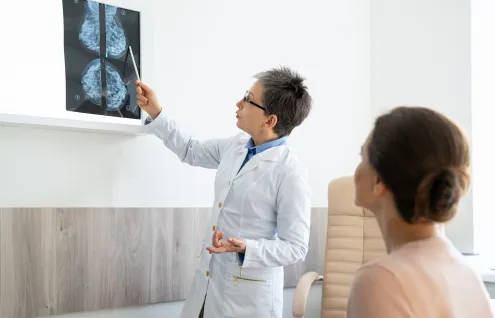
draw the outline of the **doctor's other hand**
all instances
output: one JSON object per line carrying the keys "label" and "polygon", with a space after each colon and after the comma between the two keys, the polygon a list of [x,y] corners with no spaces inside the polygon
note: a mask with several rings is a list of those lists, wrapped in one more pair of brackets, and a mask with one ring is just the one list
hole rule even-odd
{"label": "doctor's other hand", "polygon": [[241,253],[245,252],[246,248],[246,241],[241,238],[229,238],[226,243],[220,241],[223,237],[223,233],[219,232],[215,229],[212,239],[212,243],[213,247],[209,247],[205,248],[212,254],[212,253],[216,254],[220,254],[228,252],[234,252]]}
{"label": "doctor's other hand", "polygon": [[152,119],[154,119],[159,115],[162,110],[155,92],[148,86],[140,81],[136,81],[136,93],[137,103],[142,110],[149,114]]}
{"label": "doctor's other hand", "polygon": [[222,232],[220,232],[217,230],[216,229],[213,233],[212,238],[212,245],[217,248],[218,248],[222,246],[220,240],[222,240],[224,236]]}

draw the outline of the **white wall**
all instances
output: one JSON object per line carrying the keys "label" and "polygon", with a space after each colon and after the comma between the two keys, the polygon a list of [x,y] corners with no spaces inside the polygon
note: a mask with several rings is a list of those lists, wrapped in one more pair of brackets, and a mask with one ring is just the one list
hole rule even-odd
{"label": "white wall", "polygon": [[495,2],[491,0],[472,0],[472,28],[471,32],[472,42],[472,119],[473,125],[472,129],[473,135],[473,185],[475,237],[476,249],[490,259],[491,264],[495,264],[495,252],[493,245],[495,238],[495,214],[493,210],[493,180],[495,180],[495,166],[493,162],[493,136],[495,136],[495,128],[493,116],[493,105],[495,105],[495,43],[494,39],[495,21]]}
{"label": "white wall", "polygon": [[[308,84],[315,101],[314,111],[303,125],[293,133],[290,142],[310,170],[314,206],[327,206],[326,185],[331,178],[352,173],[359,158],[357,150],[369,130],[371,119],[386,107],[402,104],[427,105],[446,113],[461,124],[470,138],[472,128],[470,81],[470,2],[466,0],[406,1],[380,0],[362,0],[322,2],[316,0],[305,2],[304,6],[294,1],[252,1],[246,6],[244,2],[191,0],[177,2],[122,0],[104,0],[109,3],[139,7],[143,13],[143,51],[150,55],[143,57],[143,79],[157,90],[168,114],[179,121],[184,128],[201,139],[236,133],[234,114],[236,101],[250,83],[249,76],[261,70],[281,64],[292,66],[308,78]],[[0,129],[0,180],[1,206],[210,206],[213,172],[183,165],[152,136],[138,138],[6,127]],[[27,2],[9,1],[5,10],[23,13],[23,20],[11,14],[0,21],[1,30],[15,29],[17,32],[3,32],[4,41],[17,49],[3,51],[2,87],[8,87],[0,112],[42,114],[45,109],[64,110],[63,35],[61,2],[55,1],[43,2],[33,0]],[[470,192],[461,204],[461,215],[447,228],[447,233],[462,251],[473,251],[473,230],[472,197]],[[489,116],[477,115],[486,121]],[[482,155],[473,158],[479,162]]]}
{"label": "white wall", "polygon": [[[400,105],[413,105],[430,107],[447,115],[457,122],[465,131],[470,141],[472,136],[472,126],[470,56],[470,0],[409,0],[405,1],[387,0],[372,0],[371,13],[371,109],[374,116],[378,115],[390,107]],[[448,225],[446,233],[462,252],[472,252],[474,248],[473,243],[473,212],[472,194],[468,193],[460,204],[459,213],[455,220]]]}
{"label": "white wall", "polygon": [[[309,169],[314,206],[327,206],[326,188],[332,178],[352,173],[359,159],[359,148],[370,127],[369,88],[369,0],[330,1],[307,0],[303,5],[298,1],[184,1],[104,0],[108,3],[141,7],[143,14],[145,51],[151,55],[143,57],[143,80],[156,89],[168,115],[179,121],[182,127],[200,139],[236,134],[234,111],[236,102],[250,85],[250,76],[261,70],[282,65],[292,66],[308,78],[307,83],[315,101],[314,110],[308,119],[291,137],[289,142]],[[0,129],[0,176],[1,206],[148,206],[186,207],[211,205],[213,172],[184,166],[152,136],[134,138],[85,133],[36,130],[8,127]],[[6,90],[0,112],[44,114],[44,109],[50,109],[49,116],[66,116],[64,101],[63,21],[61,1],[9,1],[3,9],[17,14],[6,15],[0,23],[1,30],[17,30],[5,34],[4,41],[16,49],[5,51],[2,85]]]}

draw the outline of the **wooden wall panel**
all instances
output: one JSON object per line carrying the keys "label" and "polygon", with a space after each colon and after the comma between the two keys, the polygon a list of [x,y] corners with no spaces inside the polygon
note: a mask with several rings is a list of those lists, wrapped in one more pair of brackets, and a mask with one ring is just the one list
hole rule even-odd
{"label": "wooden wall panel", "polygon": [[321,274],[323,274],[326,251],[326,239],[327,229],[328,209],[326,208],[313,208],[311,218],[310,238],[308,254],[306,258],[305,262],[288,266],[284,268],[285,276],[285,287],[295,287],[301,275],[309,271],[315,271]]}
{"label": "wooden wall panel", "polygon": [[92,237],[90,220],[91,222],[92,210],[66,209],[53,209],[52,214],[55,224],[55,229],[52,233],[51,238],[54,249],[54,265],[51,279],[52,281],[51,301],[49,307],[53,313],[63,313],[77,311],[81,311],[85,309],[85,285],[92,283],[88,280],[92,268],[88,268],[88,245]]}
{"label": "wooden wall panel", "polygon": [[[151,269],[150,269],[152,249],[152,218],[151,211],[146,209],[94,209],[89,212],[86,221],[87,225],[76,228],[77,236],[83,236],[72,244],[73,248],[86,255],[80,258],[81,264],[71,265],[83,273],[84,281],[75,289],[81,291],[79,297],[84,299],[83,310],[91,310],[105,308],[113,308],[131,305],[145,304],[149,302]],[[74,213],[67,212],[60,216],[61,221]],[[81,303],[75,303],[76,307],[69,311],[80,310]],[[59,307],[58,311],[69,312],[68,308]],[[83,210],[76,214],[85,214]],[[86,242],[78,242],[85,239]]]}
{"label": "wooden wall panel", "polygon": [[2,211],[0,216],[0,317],[34,317],[49,314],[48,304],[50,295],[50,280],[53,276],[52,271],[54,265],[51,235],[53,228],[51,228],[52,214],[50,210],[38,209],[17,209]]}
{"label": "wooden wall panel", "polygon": [[[0,317],[31,318],[58,314],[146,304],[184,299],[191,284],[203,240],[205,229],[211,211],[207,208],[159,208],[155,209],[107,208],[96,209],[71,208],[67,209],[0,209]],[[300,275],[309,270],[322,272],[325,253],[327,208],[313,208],[312,216],[310,248],[306,262],[286,267],[285,286],[295,286]]]}
{"label": "wooden wall panel", "polygon": [[177,208],[165,213],[161,209],[153,210],[153,225],[152,230],[153,234],[151,246],[152,246],[150,301],[152,303],[185,299],[187,293],[192,282],[194,272],[199,260],[200,250],[205,232],[205,227],[210,215],[210,209],[204,208]]}

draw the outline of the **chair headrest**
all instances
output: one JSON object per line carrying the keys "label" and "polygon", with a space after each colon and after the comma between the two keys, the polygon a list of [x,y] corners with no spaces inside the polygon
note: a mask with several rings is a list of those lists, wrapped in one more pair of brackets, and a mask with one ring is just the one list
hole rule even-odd
{"label": "chair headrest", "polygon": [[[346,176],[338,178],[334,179],[329,183],[328,188],[328,201],[329,215],[346,215],[365,216],[365,210],[355,205],[355,187],[354,183],[353,176]],[[372,215],[370,211],[366,211],[366,216]]]}

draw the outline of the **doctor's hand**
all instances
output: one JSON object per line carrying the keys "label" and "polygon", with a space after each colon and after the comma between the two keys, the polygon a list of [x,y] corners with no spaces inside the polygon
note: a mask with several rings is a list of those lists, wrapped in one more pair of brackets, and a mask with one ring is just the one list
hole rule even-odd
{"label": "doctor's hand", "polygon": [[219,240],[223,239],[223,233],[215,229],[212,239],[212,243],[213,247],[209,247],[205,248],[211,253],[220,254],[228,252],[244,253],[246,249],[246,241],[241,238],[229,238],[226,243]]}
{"label": "doctor's hand", "polygon": [[149,114],[152,119],[155,119],[160,113],[162,109],[160,105],[157,97],[154,91],[150,87],[139,81],[136,81],[136,93],[137,103],[142,110]]}

